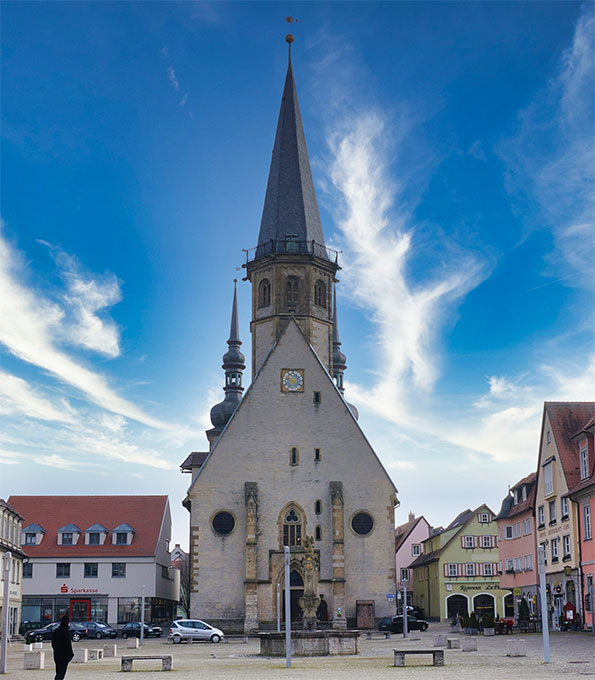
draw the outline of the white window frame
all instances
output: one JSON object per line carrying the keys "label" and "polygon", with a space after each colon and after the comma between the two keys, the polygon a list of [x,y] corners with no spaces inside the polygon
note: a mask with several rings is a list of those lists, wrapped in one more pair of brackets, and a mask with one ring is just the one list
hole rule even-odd
{"label": "white window frame", "polygon": [[413,543],[411,546],[411,552],[412,556],[416,557],[420,555],[421,555],[421,544],[417,543]]}
{"label": "white window frame", "polygon": [[555,499],[548,502],[548,511],[549,523],[551,524],[557,521],[557,514],[556,501]]}
{"label": "white window frame", "polygon": [[571,550],[570,535],[567,534],[562,537],[563,554],[563,558],[571,555]]}
{"label": "white window frame", "polygon": [[483,535],[481,538],[482,547],[485,548],[491,548],[492,546],[492,536],[490,535]]}
{"label": "white window frame", "polygon": [[521,534],[521,527],[520,522],[518,522],[513,525],[513,538],[520,538]]}
{"label": "white window frame", "polygon": [[544,466],[544,492],[546,496],[550,495],[554,492],[553,485],[553,465],[551,461]]}
{"label": "white window frame", "polygon": [[458,564],[456,563],[449,563],[448,566],[448,577],[450,578],[457,577],[458,575]]}
{"label": "white window frame", "polygon": [[475,576],[476,574],[476,566],[474,562],[470,562],[472,563],[466,563],[465,568],[465,575],[469,577],[470,576]]}
{"label": "white window frame", "polygon": [[538,507],[538,525],[540,526],[544,526],[545,524],[545,510],[544,505],[542,505]]}
{"label": "white window frame", "polygon": [[489,523],[490,521],[490,514],[488,513],[480,513],[478,517],[479,522],[482,523]]}
{"label": "white window frame", "polygon": [[551,540],[551,554],[552,562],[559,559],[559,538],[556,537]]}
{"label": "white window frame", "polygon": [[400,580],[409,582],[409,569],[407,568],[401,568],[400,571]]}
{"label": "white window frame", "polygon": [[474,537],[472,536],[464,536],[464,545],[465,549],[473,549],[475,546]]}
{"label": "white window frame", "polygon": [[588,448],[587,441],[581,442],[579,455],[580,463],[580,468],[581,480],[587,479],[589,475],[588,456]]}
{"label": "white window frame", "polygon": [[583,506],[583,518],[584,536],[584,540],[592,540],[591,512],[589,503]]}
{"label": "white window frame", "polygon": [[505,528],[504,536],[505,540],[511,540],[513,537],[513,526],[511,525],[505,525],[504,530]]}
{"label": "white window frame", "polygon": [[526,485],[523,485],[522,488],[521,493],[522,501],[526,501],[527,497],[527,490]]}
{"label": "white window frame", "polygon": [[561,517],[564,518],[569,516],[569,499],[567,496],[561,498]]}
{"label": "white window frame", "polygon": [[483,575],[486,576],[493,576],[493,568],[492,563],[484,563],[483,566]]}
{"label": "white window frame", "polygon": [[548,445],[551,444],[551,432],[549,429],[546,433],[546,442]]}

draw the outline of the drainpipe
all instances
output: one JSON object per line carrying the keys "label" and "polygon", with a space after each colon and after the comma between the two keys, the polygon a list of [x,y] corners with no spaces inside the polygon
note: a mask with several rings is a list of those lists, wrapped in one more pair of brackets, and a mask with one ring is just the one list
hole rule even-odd
{"label": "drainpipe", "polygon": [[[582,624],[583,628],[585,626],[586,610],[586,603],[583,598],[585,593],[584,582],[584,576],[582,568],[582,551],[581,528],[581,515],[579,502],[572,499],[570,499],[572,504],[576,507],[576,511],[578,535],[577,586],[579,590],[576,597],[576,600],[581,603],[581,612],[580,610]],[[592,620],[593,618],[593,606],[591,603],[591,608]]]}
{"label": "drainpipe", "polygon": [[431,611],[430,602],[430,577],[429,566],[426,566],[427,584],[428,607],[428,612],[427,617],[430,618]]}

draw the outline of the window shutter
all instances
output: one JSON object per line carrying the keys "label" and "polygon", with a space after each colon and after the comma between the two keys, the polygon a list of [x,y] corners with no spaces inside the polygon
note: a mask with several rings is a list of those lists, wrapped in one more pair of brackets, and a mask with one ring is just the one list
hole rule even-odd
{"label": "window shutter", "polygon": [[484,567],[483,563],[478,563],[476,566],[476,574],[479,575],[484,575]]}
{"label": "window shutter", "polygon": [[444,576],[447,577],[448,577],[448,564],[444,564]]}
{"label": "window shutter", "polygon": [[457,572],[459,576],[463,576],[463,566],[465,566],[461,563],[460,562],[457,566]]}
{"label": "window shutter", "polygon": [[465,536],[461,536],[461,547],[464,548],[465,548]]}
{"label": "window shutter", "polygon": [[499,564],[497,563],[493,563],[492,567],[494,576],[495,575],[497,575],[499,570]]}
{"label": "window shutter", "polygon": [[478,547],[479,543],[479,538],[478,536],[474,536],[473,539],[474,547]]}
{"label": "window shutter", "polygon": [[491,538],[491,547],[493,548],[497,546],[497,540],[495,535],[494,534]]}

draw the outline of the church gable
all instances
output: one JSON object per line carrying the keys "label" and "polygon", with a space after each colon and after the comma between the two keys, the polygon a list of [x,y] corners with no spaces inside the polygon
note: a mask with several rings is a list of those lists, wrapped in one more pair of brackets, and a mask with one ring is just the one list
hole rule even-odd
{"label": "church gable", "polygon": [[374,467],[374,477],[383,476],[396,493],[393,484],[329,375],[311,347],[306,341],[295,321],[291,320],[212,450],[194,483],[228,473],[231,465],[235,471],[242,467],[254,474],[256,467],[262,466],[269,470],[288,472],[288,466],[298,468],[307,460],[321,464],[350,465],[354,473],[357,469],[366,477],[370,472],[370,467]]}

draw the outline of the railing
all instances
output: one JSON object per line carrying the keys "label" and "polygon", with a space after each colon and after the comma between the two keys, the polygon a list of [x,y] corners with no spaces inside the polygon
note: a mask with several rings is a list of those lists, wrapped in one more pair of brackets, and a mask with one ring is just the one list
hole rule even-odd
{"label": "railing", "polygon": [[313,240],[309,241],[300,241],[296,239],[289,238],[285,239],[272,239],[250,249],[244,249],[246,256],[246,263],[267,256],[279,254],[306,254],[338,263],[339,251],[327,247]]}

